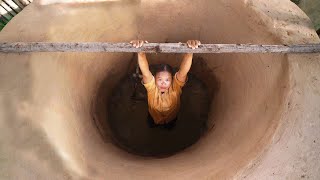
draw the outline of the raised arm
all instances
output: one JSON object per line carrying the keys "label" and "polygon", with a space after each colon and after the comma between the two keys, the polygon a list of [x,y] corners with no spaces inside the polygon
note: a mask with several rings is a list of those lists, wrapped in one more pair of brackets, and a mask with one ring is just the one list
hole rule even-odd
{"label": "raised arm", "polygon": [[[184,82],[186,81],[187,75],[191,67],[192,63],[193,54],[191,53],[187,53],[183,55],[183,59],[181,63],[180,68],[177,74],[177,77],[179,81]],[[194,49],[198,48],[198,47],[201,43],[200,41],[196,40],[188,40],[187,43],[188,47]]]}
{"label": "raised arm", "polygon": [[[144,52],[139,52],[138,55],[138,63],[143,76],[143,83],[148,83],[152,80],[153,76],[149,69],[149,65],[147,60],[146,55]],[[133,46],[137,48],[141,47],[144,43],[146,41],[138,40],[134,40],[130,42]]]}

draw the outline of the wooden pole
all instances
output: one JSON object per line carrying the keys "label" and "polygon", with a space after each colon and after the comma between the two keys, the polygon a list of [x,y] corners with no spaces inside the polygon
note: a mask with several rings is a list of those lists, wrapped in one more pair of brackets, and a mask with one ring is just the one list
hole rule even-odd
{"label": "wooden pole", "polygon": [[266,45],[244,44],[204,44],[200,45],[198,49],[192,49],[187,47],[186,43],[150,43],[144,44],[142,48],[137,48],[133,47],[130,43],[108,43],[98,42],[60,43],[38,42],[5,42],[0,44],[0,52],[7,53],[35,52],[128,52],[130,53],[135,52],[158,53],[320,53],[320,44],[309,44],[287,45]]}

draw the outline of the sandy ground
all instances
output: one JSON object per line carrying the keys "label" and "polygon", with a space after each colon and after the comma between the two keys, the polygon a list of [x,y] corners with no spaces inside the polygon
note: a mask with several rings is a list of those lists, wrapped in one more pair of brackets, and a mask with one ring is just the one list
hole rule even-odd
{"label": "sandy ground", "polygon": [[[193,65],[193,72],[207,87],[210,103],[207,126],[211,128],[192,146],[170,157],[159,159],[137,156],[126,152],[114,145],[109,124],[104,121],[108,116],[108,98],[119,81],[130,71],[133,62],[132,54],[102,53],[23,53],[19,54],[0,54],[0,175],[1,179],[99,179],[283,179],[320,179],[320,152],[319,73],[320,69],[319,54],[288,55],[270,54],[208,54],[198,55]],[[53,1],[42,0],[34,2],[17,15],[0,33],[0,41],[12,41],[85,42],[89,41],[110,42],[123,42],[138,38],[146,39],[150,42],[183,42],[189,39],[199,39],[203,43],[251,43],[268,44],[319,43],[319,39],[314,30],[308,17],[296,6],[288,0],[281,1],[273,0],[266,2],[262,0],[176,1],[107,1],[87,3],[71,3],[52,4]],[[173,54],[150,55],[150,61],[154,63],[164,62],[174,66],[180,64],[179,55]],[[214,94],[216,80],[220,82],[218,91]]]}

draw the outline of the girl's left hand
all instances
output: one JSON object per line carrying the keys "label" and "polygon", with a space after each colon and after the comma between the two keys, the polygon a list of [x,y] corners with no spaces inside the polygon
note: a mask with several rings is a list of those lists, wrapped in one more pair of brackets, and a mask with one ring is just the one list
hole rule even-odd
{"label": "girl's left hand", "polygon": [[188,40],[187,43],[188,47],[194,49],[198,48],[199,46],[200,44],[201,46],[201,42],[198,40]]}

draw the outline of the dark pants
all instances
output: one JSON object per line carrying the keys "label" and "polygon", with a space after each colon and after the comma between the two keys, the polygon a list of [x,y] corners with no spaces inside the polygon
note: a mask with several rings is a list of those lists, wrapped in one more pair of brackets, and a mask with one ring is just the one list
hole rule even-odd
{"label": "dark pants", "polygon": [[156,124],[153,119],[150,113],[148,112],[147,122],[149,127],[152,128],[161,128],[170,130],[174,128],[176,124],[177,118],[177,117],[170,121],[170,122],[163,124]]}

